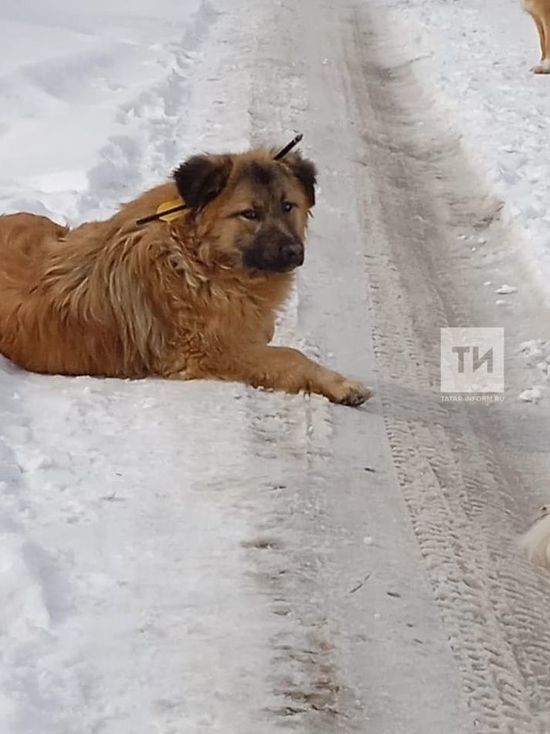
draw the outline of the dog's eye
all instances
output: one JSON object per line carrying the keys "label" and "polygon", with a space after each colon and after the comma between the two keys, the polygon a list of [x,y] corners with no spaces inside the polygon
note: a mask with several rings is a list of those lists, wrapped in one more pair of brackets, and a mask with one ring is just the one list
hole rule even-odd
{"label": "dog's eye", "polygon": [[295,207],[294,203],[288,201],[284,201],[282,204],[282,208],[283,212],[288,213]]}
{"label": "dog's eye", "polygon": [[245,219],[250,221],[259,219],[258,218],[258,212],[252,209],[247,209],[247,210],[240,211],[239,216]]}

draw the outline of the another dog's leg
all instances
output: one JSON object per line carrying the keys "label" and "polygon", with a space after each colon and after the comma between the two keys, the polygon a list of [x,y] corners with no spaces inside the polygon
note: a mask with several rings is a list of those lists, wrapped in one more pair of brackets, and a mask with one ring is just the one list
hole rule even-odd
{"label": "another dog's leg", "polygon": [[529,560],[538,565],[550,569],[550,506],[545,506],[541,508],[538,518],[524,535],[520,538],[520,545],[526,553]]}
{"label": "another dog's leg", "polygon": [[533,15],[532,16],[537,26],[539,34],[541,49],[541,60],[540,64],[536,65],[532,68],[532,72],[539,74],[550,74],[550,16],[545,16],[541,17]]}
{"label": "another dog's leg", "polygon": [[546,46],[545,43],[545,35],[544,26],[540,18],[533,14],[531,16],[536,24],[539,35],[540,46],[541,50],[541,61],[543,61],[545,57]]}
{"label": "another dog's leg", "polygon": [[244,350],[242,354],[225,355],[213,365],[201,365],[200,371],[190,370],[181,375],[182,379],[196,378],[205,378],[244,382],[253,386],[293,393],[304,392],[321,394],[336,403],[357,406],[365,402],[371,395],[371,391],[359,382],[349,380],[341,375],[317,364],[295,349],[281,347],[259,346]]}
{"label": "another dog's leg", "polygon": [[542,19],[542,24],[543,28],[545,49],[544,50],[541,65],[543,68],[543,73],[550,73],[550,13],[548,9]]}

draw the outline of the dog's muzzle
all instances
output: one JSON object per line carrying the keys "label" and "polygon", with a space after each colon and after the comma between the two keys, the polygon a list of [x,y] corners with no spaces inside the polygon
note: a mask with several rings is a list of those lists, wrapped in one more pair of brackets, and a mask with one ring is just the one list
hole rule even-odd
{"label": "dog's muzzle", "polygon": [[289,272],[302,265],[304,261],[304,244],[299,239],[289,238],[283,238],[265,245],[258,244],[246,251],[244,258],[245,264],[250,268],[273,272]]}
{"label": "dog's muzzle", "polygon": [[277,261],[283,270],[292,270],[302,265],[304,261],[304,246],[302,242],[298,240],[290,240],[279,245],[279,251]]}

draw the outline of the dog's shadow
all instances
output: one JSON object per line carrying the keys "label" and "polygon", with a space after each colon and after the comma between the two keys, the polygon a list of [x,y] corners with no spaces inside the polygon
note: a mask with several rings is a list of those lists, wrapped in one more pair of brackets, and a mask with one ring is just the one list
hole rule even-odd
{"label": "dog's shadow", "polygon": [[550,454],[550,412],[544,403],[527,406],[512,395],[498,396],[493,400],[486,396],[473,400],[466,396],[449,400],[435,387],[423,390],[409,388],[395,381],[379,381],[374,387],[373,396],[360,410],[382,417],[387,424],[409,424],[412,428],[421,426],[432,430],[437,427],[442,430],[451,438],[460,438],[461,443],[471,440],[478,444],[494,444],[500,452],[531,454]]}

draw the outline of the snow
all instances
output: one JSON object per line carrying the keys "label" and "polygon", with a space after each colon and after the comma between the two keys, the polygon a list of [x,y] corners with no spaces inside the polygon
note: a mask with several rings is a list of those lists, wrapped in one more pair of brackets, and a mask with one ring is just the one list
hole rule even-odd
{"label": "snow", "polygon": [[542,398],[544,393],[544,388],[541,386],[533,386],[535,387],[528,388],[520,393],[518,397],[520,401],[525,402],[535,403],[539,402]]}
{"label": "snow", "polygon": [[539,403],[548,393],[547,385],[550,380],[550,342],[540,339],[531,339],[521,343],[518,350],[524,359],[526,367],[526,373],[530,378],[532,384],[520,393],[518,397],[521,401],[531,403]]}
{"label": "snow", "polygon": [[550,114],[549,77],[531,74],[529,70],[540,57],[538,35],[532,19],[522,11],[520,0],[461,0],[455,3],[444,0],[384,0],[380,8],[391,11],[392,27],[414,56],[414,70],[425,86],[432,90],[433,102],[448,110],[448,125],[460,135],[463,148],[485,179],[488,191],[503,203],[502,215],[506,223],[516,227],[523,255],[545,289],[550,279],[550,163],[546,155]]}
{"label": "snow", "polygon": [[503,295],[507,295],[516,293],[518,289],[514,286],[511,286],[507,284],[504,284],[494,291],[497,293]]}
{"label": "snow", "polygon": [[[124,4],[102,0],[84,8],[61,0],[38,2],[5,0],[0,11],[0,41],[3,50],[0,89],[4,103],[0,111],[0,157],[3,163],[0,179],[0,205],[3,211],[28,210],[73,220],[106,213],[121,199],[166,174],[166,164],[176,161],[177,142],[171,135],[159,141],[159,151],[154,151],[155,163],[144,161],[143,138],[157,126],[168,132],[185,100],[186,74],[197,44],[214,11],[204,3],[199,12],[199,1],[143,0],[131,4],[131,12],[122,12]],[[180,156],[186,141],[179,141]]]}
{"label": "snow", "polygon": [[[196,385],[186,392],[183,411],[177,384],[159,384],[153,398],[146,383],[120,383],[13,375],[2,381],[8,409],[4,445],[8,481],[3,483],[0,546],[0,574],[3,692],[18,703],[16,731],[50,733],[95,730],[125,732],[143,731],[143,720],[163,731],[177,731],[177,721],[196,721],[194,731],[216,731],[215,721],[229,719],[223,707],[232,706],[231,697],[241,695],[239,677],[247,677],[247,689],[263,694],[261,679],[252,679],[237,651],[261,645],[262,638],[255,640],[257,604],[244,602],[252,584],[244,577],[239,540],[250,535],[237,481],[246,468],[237,424],[223,441],[227,408],[240,396]],[[162,642],[168,647],[159,666],[153,656]],[[225,680],[230,669],[236,682],[236,692]],[[26,396],[14,400],[13,386]],[[10,732],[7,721],[0,730]],[[181,440],[192,433],[193,441]]]}

